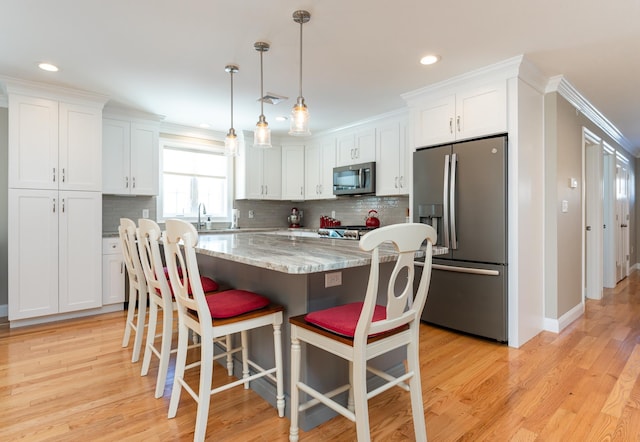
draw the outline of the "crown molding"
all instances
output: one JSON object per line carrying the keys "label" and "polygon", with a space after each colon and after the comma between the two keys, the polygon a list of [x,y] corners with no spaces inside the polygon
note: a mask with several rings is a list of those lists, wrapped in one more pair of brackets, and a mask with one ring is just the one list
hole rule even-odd
{"label": "crown molding", "polygon": [[627,151],[636,157],[640,157],[640,148],[634,147],[628,139],[601,113],[562,75],[558,75],[549,79],[545,93],[554,92],[558,93],[595,124],[617,143]]}
{"label": "crown molding", "polygon": [[37,82],[0,75],[0,82],[4,91],[7,96],[10,94],[35,95],[41,98],[69,101],[83,104],[96,105],[102,109],[109,99],[107,95],[51,84]]}

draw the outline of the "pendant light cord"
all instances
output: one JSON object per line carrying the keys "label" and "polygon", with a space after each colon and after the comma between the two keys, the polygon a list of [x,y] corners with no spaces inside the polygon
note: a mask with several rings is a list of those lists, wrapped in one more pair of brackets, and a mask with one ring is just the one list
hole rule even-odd
{"label": "pendant light cord", "polygon": [[300,64],[299,85],[299,97],[302,97],[302,80],[303,74],[302,76],[303,56],[303,20],[301,20],[300,23]]}
{"label": "pendant light cord", "polygon": [[263,54],[264,50],[260,50],[260,69],[261,89],[261,94],[260,98],[261,108],[261,117],[264,117],[263,108],[264,102],[263,81]]}
{"label": "pendant light cord", "polygon": [[230,72],[231,82],[231,94],[230,92],[231,100],[231,129],[233,129],[233,73],[234,73],[232,68]]}

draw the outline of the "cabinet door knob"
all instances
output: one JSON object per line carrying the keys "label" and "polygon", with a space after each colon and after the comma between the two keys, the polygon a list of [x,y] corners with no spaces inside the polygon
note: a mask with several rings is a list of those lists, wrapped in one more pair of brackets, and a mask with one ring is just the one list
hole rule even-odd
{"label": "cabinet door knob", "polygon": [[62,168],[62,182],[64,183],[66,179],[65,178],[65,168]]}
{"label": "cabinet door knob", "polygon": [[56,182],[56,169],[54,166],[53,171],[53,182]]}
{"label": "cabinet door knob", "polygon": [[450,130],[450,134],[453,134],[453,117],[450,117],[449,124]]}
{"label": "cabinet door knob", "polygon": [[125,176],[125,188],[127,188],[128,190],[129,186],[129,177],[127,176]]}
{"label": "cabinet door knob", "polygon": [[457,116],[456,125],[457,123],[457,131],[460,132],[461,132],[461,123],[460,125],[461,120],[460,116]]}
{"label": "cabinet door knob", "polygon": [[136,184],[135,177],[132,177],[132,188],[134,188],[135,190]]}

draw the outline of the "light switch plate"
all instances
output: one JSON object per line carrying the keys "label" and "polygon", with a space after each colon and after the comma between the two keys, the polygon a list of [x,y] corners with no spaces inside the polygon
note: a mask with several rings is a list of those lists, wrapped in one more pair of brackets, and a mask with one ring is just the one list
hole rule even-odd
{"label": "light switch plate", "polygon": [[563,213],[567,213],[568,211],[568,201],[566,200],[562,200],[561,207],[561,209]]}

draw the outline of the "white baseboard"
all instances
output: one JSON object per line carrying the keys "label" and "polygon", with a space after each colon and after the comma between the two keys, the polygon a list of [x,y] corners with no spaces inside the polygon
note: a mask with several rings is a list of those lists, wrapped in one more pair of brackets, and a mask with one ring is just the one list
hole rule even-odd
{"label": "white baseboard", "polygon": [[581,302],[558,319],[544,318],[544,330],[549,331],[556,333],[560,332],[575,320],[582,316],[584,313],[584,303]]}
{"label": "white baseboard", "polygon": [[8,315],[8,304],[3,304],[5,305],[0,305],[0,317],[7,317]]}
{"label": "white baseboard", "polygon": [[123,311],[123,303],[118,303],[104,306],[97,308],[65,313],[61,314],[57,314],[32,318],[15,320],[10,321],[10,328],[47,323],[68,319],[83,317],[119,311]]}

